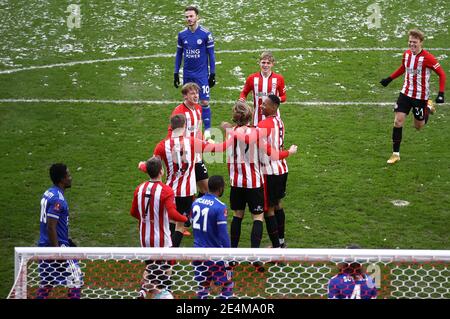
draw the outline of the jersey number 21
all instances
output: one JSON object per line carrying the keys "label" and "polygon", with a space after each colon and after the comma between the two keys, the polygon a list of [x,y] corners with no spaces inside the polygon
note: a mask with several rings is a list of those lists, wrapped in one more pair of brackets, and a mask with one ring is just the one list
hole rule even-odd
{"label": "jersey number 21", "polygon": [[[206,207],[201,210],[199,205],[195,205],[193,208],[193,222],[192,224],[194,229],[196,229],[200,230],[204,232],[207,232],[207,221],[209,209],[209,207]],[[199,218],[203,216],[202,220]]]}

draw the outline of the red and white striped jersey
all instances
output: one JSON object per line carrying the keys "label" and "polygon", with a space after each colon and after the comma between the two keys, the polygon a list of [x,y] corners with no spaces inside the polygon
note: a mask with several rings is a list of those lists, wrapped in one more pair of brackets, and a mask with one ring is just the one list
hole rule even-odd
{"label": "red and white striped jersey", "polygon": [[428,100],[430,92],[430,80],[431,70],[433,70],[440,75],[440,91],[444,92],[445,84],[445,74],[434,56],[426,50],[422,50],[419,54],[415,55],[408,48],[403,55],[402,64],[390,77],[394,79],[404,73],[405,73],[404,82],[401,92],[411,98],[423,100]]}
{"label": "red and white striped jersey", "polygon": [[[260,136],[265,136],[269,145],[274,149],[278,151],[283,150],[284,146],[284,142],[285,128],[283,122],[279,116],[271,116],[258,123],[258,129],[260,132]],[[267,175],[282,175],[288,173],[288,168],[287,164],[286,159],[272,160],[266,153],[261,153],[261,165],[263,173]]]}
{"label": "red and white striped jersey", "polygon": [[[194,109],[189,108],[183,103],[175,108],[171,115],[171,117],[178,114],[184,114],[186,118],[186,128],[185,137],[192,137],[202,139],[202,109],[199,104],[195,104]],[[195,161],[199,163],[202,159],[201,153],[196,155]],[[170,124],[168,130],[168,134],[167,138],[171,136],[172,130]]]}
{"label": "red and white striped jersey", "polygon": [[[256,143],[249,144],[239,140],[235,137],[229,145],[227,145],[227,164],[230,177],[230,182],[232,187],[255,188],[263,187],[263,182],[260,165],[259,150]],[[245,133],[249,135],[254,128],[247,128]],[[232,129],[236,131],[236,127]]]}
{"label": "red and white striped jersey", "polygon": [[[184,114],[186,118],[186,132],[185,137],[194,137],[202,139],[201,136],[202,136],[201,132],[202,128],[202,110],[201,105],[195,104],[194,109],[189,108],[183,103],[175,108],[172,113],[171,117],[178,114]],[[168,137],[170,137],[172,132],[171,126],[169,124],[168,133]]]}
{"label": "red and white striped jersey", "polygon": [[154,155],[159,157],[164,161],[167,171],[167,177],[166,184],[172,188],[176,197],[185,197],[192,196],[196,193],[195,162],[194,139],[193,137],[189,137],[181,136],[182,137],[167,138],[159,143],[154,150]]}
{"label": "red and white striped jersey", "polygon": [[[263,153],[269,156],[271,160],[283,159],[289,156],[289,151],[285,150],[277,150],[264,141],[265,137],[260,134],[261,130],[251,127],[242,126],[244,127],[234,127],[229,135],[230,137],[224,142],[227,152],[227,163],[231,182],[231,186],[247,188],[257,188],[263,186],[263,179],[260,158]],[[218,149],[221,145],[217,145]]]}
{"label": "red and white striped jersey", "polygon": [[135,191],[131,211],[131,215],[139,220],[140,243],[142,247],[172,247],[171,234],[169,224],[168,206],[175,206],[174,201],[174,194],[171,188],[161,182],[154,182],[148,181],[139,185]]}
{"label": "red and white striped jersey", "polygon": [[[255,126],[261,121],[265,118],[262,111],[261,107],[263,98],[271,94],[276,95],[280,97],[281,102],[286,102],[286,89],[284,80],[283,76],[272,72],[268,77],[264,77],[261,72],[256,72],[258,73],[251,74],[247,79],[243,89],[240,95],[240,99],[245,99],[251,90],[253,93],[254,108],[253,121],[253,125]],[[279,110],[277,115],[280,116]]]}

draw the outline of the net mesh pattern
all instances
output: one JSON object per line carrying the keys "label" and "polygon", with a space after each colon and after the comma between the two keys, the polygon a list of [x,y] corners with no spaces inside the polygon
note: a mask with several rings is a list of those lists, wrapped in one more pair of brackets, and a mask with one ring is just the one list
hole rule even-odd
{"label": "net mesh pattern", "polygon": [[43,260],[36,257],[30,258],[21,268],[9,298],[39,298],[44,288],[46,298],[73,298],[73,290],[79,289],[79,297],[83,299],[130,299],[142,297],[140,291],[144,288],[148,293],[147,298],[155,291],[168,290],[174,298],[276,298],[327,298],[329,280],[338,273],[338,266],[343,262],[359,262],[376,283],[378,298],[450,298],[450,271],[446,262],[396,262],[376,261],[344,258],[321,261],[281,261],[268,258],[241,258],[237,261],[224,259],[204,260],[160,260],[159,262],[116,256],[110,259],[98,258]]}

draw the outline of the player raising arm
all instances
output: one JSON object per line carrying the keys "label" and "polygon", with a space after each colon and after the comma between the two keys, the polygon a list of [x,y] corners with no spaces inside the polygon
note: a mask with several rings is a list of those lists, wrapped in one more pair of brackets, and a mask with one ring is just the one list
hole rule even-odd
{"label": "player raising arm", "polygon": [[400,160],[400,146],[402,139],[402,129],[407,115],[413,108],[414,122],[415,129],[419,130],[426,124],[430,113],[432,114],[436,111],[430,99],[430,74],[432,70],[438,74],[439,78],[439,92],[435,103],[444,103],[444,95],[446,76],[444,71],[434,56],[423,48],[424,35],[421,31],[414,29],[409,32],[409,38],[408,43],[409,49],[404,52],[401,66],[387,78],[381,80],[380,83],[385,87],[394,79],[405,73],[404,83],[398,98],[397,103],[394,109],[395,114],[394,125],[392,134],[393,148],[393,153],[387,161],[388,164],[394,164]]}

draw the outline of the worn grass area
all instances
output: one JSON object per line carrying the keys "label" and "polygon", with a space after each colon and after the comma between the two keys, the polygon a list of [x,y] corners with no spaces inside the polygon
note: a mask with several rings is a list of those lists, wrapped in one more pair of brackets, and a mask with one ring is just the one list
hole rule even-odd
{"label": "worn grass area", "polygon": [[[426,6],[411,2],[407,6],[397,1],[384,1],[380,6],[382,14],[381,28],[369,30],[365,24],[368,14],[366,1],[286,1],[261,5],[262,1],[248,1],[196,1],[202,10],[203,24],[213,32],[216,42],[217,84],[212,93],[213,109],[213,126],[230,118],[231,101],[236,99],[247,75],[258,70],[256,61],[262,49],[273,48],[277,63],[274,70],[286,76],[288,102],[282,106],[282,116],[286,126],[286,144],[299,144],[299,154],[289,159],[288,193],[284,203],[287,216],[286,238],[290,247],[343,247],[350,243],[357,243],[366,248],[386,248],[449,249],[450,171],[449,107],[440,107],[422,133],[412,129],[410,117],[404,130],[401,163],[390,168],[385,163],[391,151],[392,108],[376,106],[298,106],[297,102],[395,102],[401,83],[400,78],[384,89],[377,82],[399,66],[408,28],[418,27],[426,32],[426,48],[448,48],[448,8],[445,1],[428,1]],[[67,163],[73,174],[73,188],[66,193],[71,213],[71,235],[82,246],[139,246],[136,223],[128,214],[133,190],[145,177],[136,170],[137,161],[147,158],[157,142],[165,136],[169,114],[181,99],[180,92],[172,87],[173,67],[177,32],[183,28],[183,3],[174,2],[92,1],[40,1],[32,4],[1,0],[0,7],[4,17],[0,26],[0,99],[83,99],[168,101],[162,104],[30,103],[0,103],[0,177],[0,233],[2,262],[0,266],[0,296],[6,296],[13,283],[13,249],[17,246],[34,246],[39,235],[39,203],[41,195],[50,184],[47,171],[50,164],[59,160]],[[10,70],[61,63],[123,57],[140,57],[132,60],[109,61],[1,73]],[[66,24],[68,3],[81,4],[81,28],[69,30]],[[400,48],[392,51],[317,51],[303,48]],[[246,216],[243,226],[241,247],[249,247],[250,216]],[[430,50],[440,61],[445,70],[449,70],[448,50]],[[225,164],[215,163],[208,166],[210,174],[227,175]],[[391,200],[408,200],[409,206],[395,207]],[[437,93],[437,77],[432,75],[432,95]],[[281,19],[271,19],[273,12],[284,12]],[[186,238],[183,245],[190,246],[193,239]],[[263,246],[270,243],[264,234]],[[223,198],[228,203],[228,189]]]}

